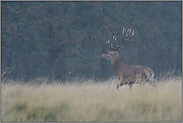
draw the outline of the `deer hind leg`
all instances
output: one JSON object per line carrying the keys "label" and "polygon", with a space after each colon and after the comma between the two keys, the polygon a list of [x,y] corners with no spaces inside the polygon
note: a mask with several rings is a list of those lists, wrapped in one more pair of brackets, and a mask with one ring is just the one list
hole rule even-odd
{"label": "deer hind leg", "polygon": [[144,86],[145,84],[144,79],[145,81],[145,76],[142,74],[137,74],[135,80],[134,79],[135,83],[135,84],[139,84],[139,86]]}
{"label": "deer hind leg", "polygon": [[151,74],[151,76],[148,72],[148,77],[147,75],[148,80],[153,81],[154,79],[154,74]]}
{"label": "deer hind leg", "polygon": [[150,75],[148,72],[147,80],[150,85],[154,87],[157,87],[154,80],[154,74]]}

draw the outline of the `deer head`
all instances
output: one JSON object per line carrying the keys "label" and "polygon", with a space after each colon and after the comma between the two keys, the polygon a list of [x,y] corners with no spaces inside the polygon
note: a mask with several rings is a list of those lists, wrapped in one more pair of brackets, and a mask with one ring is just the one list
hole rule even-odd
{"label": "deer head", "polygon": [[153,80],[154,78],[154,71],[150,68],[146,66],[136,65],[131,64],[127,63],[124,62],[122,58],[117,51],[117,50],[121,49],[120,48],[123,44],[134,36],[134,31],[133,31],[130,29],[125,29],[123,28],[122,34],[121,41],[120,45],[117,45],[116,42],[117,39],[114,34],[112,38],[112,40],[113,41],[111,44],[110,40],[106,41],[106,42],[108,46],[112,51],[111,51],[107,53],[102,54],[102,56],[100,57],[107,59],[111,61],[111,66],[115,73],[116,71],[117,76],[120,81],[120,83],[116,86],[117,90],[120,86],[127,84],[129,84],[130,89],[134,83],[140,83],[145,80],[146,81],[150,84],[156,87],[155,81]]}
{"label": "deer head", "polygon": [[134,36],[134,31],[130,30],[132,29],[127,29],[123,28],[122,32],[121,41],[120,45],[117,45],[116,41],[117,39],[115,35],[112,36],[112,44],[110,40],[106,41],[107,44],[109,49],[113,50],[107,53],[101,55],[103,56],[100,57],[107,59],[111,61],[111,62],[119,56],[121,58],[118,52],[116,51],[119,50],[122,46],[123,44]]}

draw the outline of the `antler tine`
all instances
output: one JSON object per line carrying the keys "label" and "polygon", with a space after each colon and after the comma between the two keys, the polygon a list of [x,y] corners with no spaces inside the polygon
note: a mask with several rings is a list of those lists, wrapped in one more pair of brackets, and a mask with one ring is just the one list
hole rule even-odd
{"label": "antler tine", "polygon": [[106,41],[106,43],[108,47],[108,48],[112,49],[110,47],[110,40]]}
{"label": "antler tine", "polygon": [[124,40],[128,40],[131,39],[134,35],[134,31],[131,32],[131,29],[128,29],[126,33],[126,39]]}
{"label": "antler tine", "polygon": [[[115,35],[112,36],[112,40],[114,41],[111,43],[111,41],[110,40],[106,41],[107,44],[109,49],[112,49],[113,51],[116,51],[117,50],[117,47],[118,47],[116,43],[116,39],[117,39]],[[112,44],[112,43],[114,43]],[[114,44],[114,45],[113,45]]]}
{"label": "antler tine", "polygon": [[123,28],[122,33],[122,37],[120,45],[119,45],[117,50],[121,48],[120,47],[128,40],[131,39],[134,35],[134,31],[130,30],[132,29],[127,29]]}
{"label": "antler tine", "polygon": [[114,47],[112,44],[109,39],[107,42],[106,40],[107,45],[108,43],[108,48],[114,50],[112,51],[116,51],[119,50],[122,45],[128,40],[132,38],[134,35],[134,31],[131,30],[133,29],[127,29],[123,28],[122,33],[122,37],[120,45],[118,46],[116,42],[117,39],[115,35],[112,36],[112,41],[113,39]]}
{"label": "antler tine", "polygon": [[114,46],[117,47],[116,39],[117,41],[117,39],[115,35],[113,35],[113,38]]}
{"label": "antler tine", "polygon": [[124,28],[123,27],[122,34],[124,35],[126,33],[126,29]]}
{"label": "antler tine", "polygon": [[107,44],[109,49],[115,50],[115,47],[113,47],[111,42],[109,41],[111,40],[106,41]]}

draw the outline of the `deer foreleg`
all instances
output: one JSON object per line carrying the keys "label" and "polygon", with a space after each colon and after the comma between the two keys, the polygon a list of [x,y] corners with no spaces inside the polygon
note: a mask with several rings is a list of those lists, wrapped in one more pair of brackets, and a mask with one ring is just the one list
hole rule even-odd
{"label": "deer foreleg", "polygon": [[126,83],[123,81],[126,81],[126,78],[125,80],[122,73],[120,73],[119,75],[118,73],[118,78],[120,81],[118,85],[116,86],[117,90],[119,87],[124,85]]}
{"label": "deer foreleg", "polygon": [[121,86],[123,86],[123,83],[120,82],[116,87],[117,89]]}
{"label": "deer foreleg", "polygon": [[131,81],[129,84],[129,88],[131,89],[133,84]]}

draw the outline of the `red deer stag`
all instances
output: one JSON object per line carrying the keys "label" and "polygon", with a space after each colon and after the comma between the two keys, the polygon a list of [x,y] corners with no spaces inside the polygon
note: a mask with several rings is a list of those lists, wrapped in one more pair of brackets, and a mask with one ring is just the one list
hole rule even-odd
{"label": "red deer stag", "polygon": [[134,31],[133,31],[130,29],[125,29],[123,28],[121,40],[120,46],[116,44],[116,39],[117,39],[113,34],[113,40],[114,46],[110,41],[106,41],[106,42],[108,45],[109,49],[112,49],[112,51],[104,54],[103,53],[101,57],[107,59],[111,61],[111,65],[113,70],[116,72],[117,76],[120,81],[116,88],[118,89],[120,86],[128,84],[130,88],[131,88],[133,84],[140,84],[138,85],[144,84],[144,81],[148,82],[151,85],[155,87],[156,87],[156,85],[154,79],[154,71],[148,67],[145,66],[135,65],[124,62],[123,58],[120,56],[118,52],[117,52],[123,44],[134,36]]}

